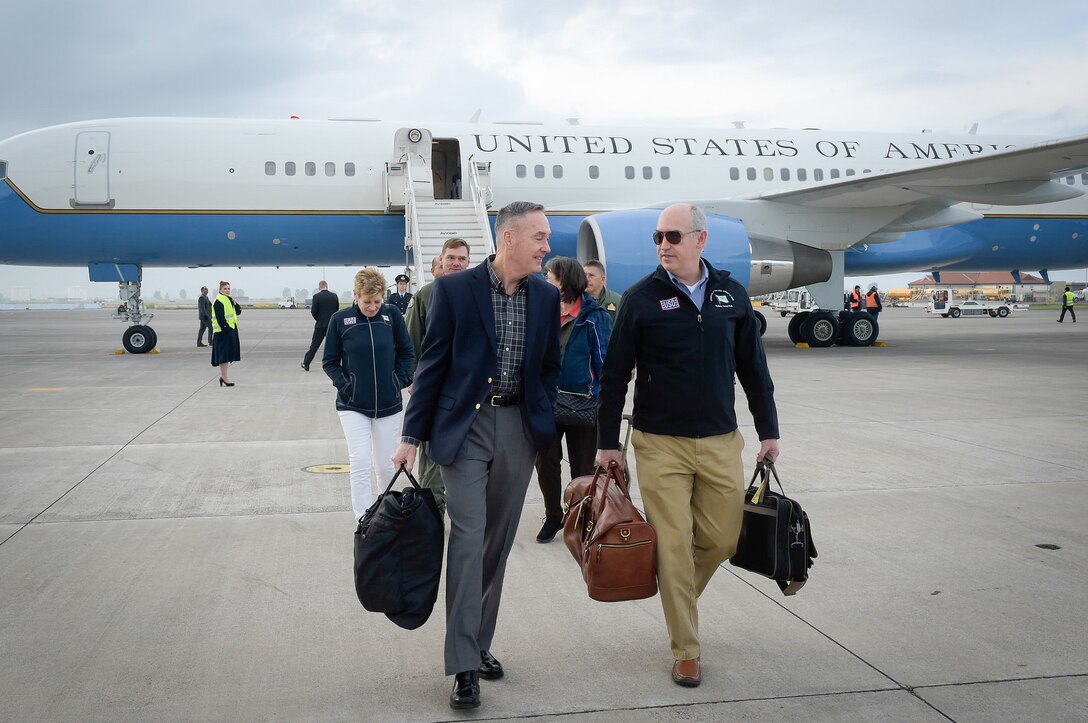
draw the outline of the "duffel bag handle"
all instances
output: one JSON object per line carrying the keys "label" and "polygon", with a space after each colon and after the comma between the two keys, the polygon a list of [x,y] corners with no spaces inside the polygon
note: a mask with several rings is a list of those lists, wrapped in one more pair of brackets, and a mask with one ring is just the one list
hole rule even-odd
{"label": "duffel bag handle", "polygon": [[404,464],[402,464],[391,479],[384,491],[383,490],[382,495],[388,494],[392,489],[396,481],[402,473],[406,475],[408,479],[415,488],[422,489],[418,482]]}
{"label": "duffel bag handle", "polygon": [[[784,490],[782,486],[773,461],[765,457],[759,461],[758,460],[748,488],[750,492],[755,488],[750,497],[752,504],[759,504],[769,486],[769,482],[772,475],[780,490],[783,496],[785,496]],[[756,483],[757,477],[759,480],[758,486]]]}

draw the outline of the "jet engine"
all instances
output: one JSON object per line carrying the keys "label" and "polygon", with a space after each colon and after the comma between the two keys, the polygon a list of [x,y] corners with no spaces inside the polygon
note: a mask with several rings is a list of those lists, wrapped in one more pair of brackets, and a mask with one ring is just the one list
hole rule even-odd
{"label": "jet engine", "polygon": [[[707,214],[708,240],[702,256],[716,268],[729,271],[753,296],[800,287],[829,280],[832,269],[831,255],[826,251],[780,239],[750,236],[741,220],[724,215]],[[607,212],[588,216],[580,224],[577,240],[577,257],[582,262],[595,258],[606,265],[609,288],[621,292],[653,271],[659,263],[652,239],[661,210],[650,208]]]}

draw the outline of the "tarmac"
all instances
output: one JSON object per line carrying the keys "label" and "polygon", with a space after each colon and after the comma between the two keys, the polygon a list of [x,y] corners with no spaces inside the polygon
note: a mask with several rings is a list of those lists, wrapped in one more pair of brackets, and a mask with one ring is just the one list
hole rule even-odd
{"label": "tarmac", "polygon": [[[783,485],[810,515],[819,556],[800,594],[784,598],[773,582],[724,564],[700,600],[703,684],[694,690],[675,685],[659,599],[607,604],[589,600],[576,565],[561,542],[535,543],[543,507],[534,479],[511,558],[493,653],[506,665],[505,679],[482,682],[482,707],[463,713],[447,707],[452,679],[442,676],[443,596],[425,626],[409,632],[360,607],[354,593],[346,445],[333,406],[333,388],[316,363],[309,374],[298,368],[313,325],[305,310],[246,310],[241,320],[242,360],[230,370],[235,388],[220,388],[207,349],[195,348],[196,311],[157,312],[158,354],[116,354],[123,327],[107,310],[0,311],[0,721],[433,721],[455,720],[630,721],[1084,721],[1088,715],[1088,640],[1083,619],[1088,580],[1088,383],[1088,325],[1056,324],[1057,312],[1016,311],[1009,319],[930,317],[918,309],[889,309],[880,316],[882,348],[797,349],[785,337],[786,319],[771,316],[765,341],[781,420]],[[751,463],[758,447],[743,397],[737,405]],[[330,474],[305,471],[324,464],[340,466]]]}

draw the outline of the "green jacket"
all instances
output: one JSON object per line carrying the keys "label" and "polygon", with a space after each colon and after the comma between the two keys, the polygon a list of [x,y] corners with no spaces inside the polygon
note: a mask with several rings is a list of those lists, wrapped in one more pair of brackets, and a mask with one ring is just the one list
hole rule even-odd
{"label": "green jacket", "polygon": [[616,315],[622,298],[620,294],[614,291],[605,288],[600,298],[597,300],[601,307],[605,309],[610,316],[612,321],[615,322]]}
{"label": "green jacket", "polygon": [[415,356],[412,365],[413,374],[421,354],[421,347],[426,328],[427,313],[430,297],[433,291],[433,281],[422,286],[411,298],[405,315],[405,319],[409,335],[411,339]]}

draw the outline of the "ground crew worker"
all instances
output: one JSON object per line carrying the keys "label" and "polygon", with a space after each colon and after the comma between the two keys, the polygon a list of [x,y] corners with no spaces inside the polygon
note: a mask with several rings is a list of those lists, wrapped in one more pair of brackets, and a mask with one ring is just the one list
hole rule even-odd
{"label": "ground crew worker", "polygon": [[1065,286],[1062,307],[1060,317],[1057,321],[1062,324],[1067,311],[1068,311],[1072,318],[1073,323],[1076,323],[1076,319],[1075,312],[1073,307],[1074,303],[1074,293],[1071,291],[1069,286]]}
{"label": "ground crew worker", "polygon": [[862,310],[863,296],[859,285],[855,285],[855,286],[849,297],[849,310],[852,312],[857,312]]}
{"label": "ground crew worker", "polygon": [[865,310],[876,319],[882,310],[882,304],[876,284],[873,284],[865,297]]}

